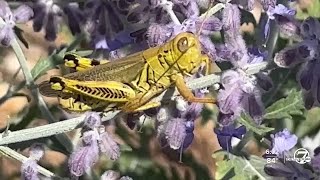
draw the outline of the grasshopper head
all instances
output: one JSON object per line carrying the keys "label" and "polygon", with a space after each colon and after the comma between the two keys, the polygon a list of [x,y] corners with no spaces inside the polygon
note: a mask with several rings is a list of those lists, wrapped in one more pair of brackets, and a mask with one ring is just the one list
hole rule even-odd
{"label": "grasshopper head", "polygon": [[172,47],[174,54],[174,58],[179,69],[183,71],[183,73],[189,73],[193,71],[194,69],[199,67],[202,62],[202,58],[200,42],[194,34],[186,32],[185,32],[178,34],[173,40]]}

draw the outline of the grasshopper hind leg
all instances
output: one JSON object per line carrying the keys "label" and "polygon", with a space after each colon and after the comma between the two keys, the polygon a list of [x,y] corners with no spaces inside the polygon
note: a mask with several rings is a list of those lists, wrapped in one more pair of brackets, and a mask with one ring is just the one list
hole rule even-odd
{"label": "grasshopper hind leg", "polygon": [[71,94],[64,94],[57,98],[61,107],[62,108],[67,111],[70,112],[79,112],[94,111],[101,112],[108,108],[109,105],[110,107],[110,103],[103,101],[99,100],[89,97],[78,94],[74,94],[70,93]]}
{"label": "grasshopper hind leg", "polygon": [[107,63],[110,61],[106,60],[102,60],[100,61],[93,59],[82,57],[74,53],[69,53],[64,56],[65,66],[70,68],[76,71],[83,71],[94,67],[98,65]]}

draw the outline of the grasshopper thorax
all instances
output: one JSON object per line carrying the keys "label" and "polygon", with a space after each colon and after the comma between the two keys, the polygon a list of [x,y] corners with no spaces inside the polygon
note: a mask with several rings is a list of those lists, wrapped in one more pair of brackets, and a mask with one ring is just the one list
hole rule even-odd
{"label": "grasshopper thorax", "polygon": [[172,40],[171,47],[173,50],[173,64],[181,71],[185,74],[186,73],[188,74],[194,70],[194,69],[199,67],[202,62],[201,55],[201,48],[200,43],[196,36],[193,34],[188,32],[184,32],[179,34]]}

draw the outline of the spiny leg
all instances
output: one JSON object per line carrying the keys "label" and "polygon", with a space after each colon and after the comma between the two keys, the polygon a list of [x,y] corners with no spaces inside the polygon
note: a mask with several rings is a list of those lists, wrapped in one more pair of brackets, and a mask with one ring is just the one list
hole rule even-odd
{"label": "spiny leg", "polygon": [[207,103],[216,103],[216,100],[213,98],[201,98],[195,97],[191,90],[188,88],[185,82],[183,77],[179,75],[175,75],[171,78],[175,81],[175,84],[181,96],[185,98],[186,100],[190,102]]}

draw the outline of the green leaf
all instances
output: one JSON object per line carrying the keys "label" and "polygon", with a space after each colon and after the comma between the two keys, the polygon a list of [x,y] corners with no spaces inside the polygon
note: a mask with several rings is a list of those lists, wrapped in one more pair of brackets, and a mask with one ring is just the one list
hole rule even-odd
{"label": "green leaf", "polygon": [[48,58],[40,59],[37,63],[33,68],[31,71],[31,73],[35,81],[38,77],[39,77],[45,73],[49,70],[55,68],[58,64],[62,64],[64,61],[63,62],[63,57],[57,54],[52,54],[54,55],[50,55]]}
{"label": "green leaf", "polygon": [[265,119],[275,119],[288,118],[292,119],[292,116],[290,115],[301,115],[303,114],[302,109],[303,111],[304,107],[302,96],[300,91],[292,90],[291,90],[286,98],[283,98],[277,101],[270,106],[266,109],[266,113],[264,116]]}
{"label": "green leaf", "polygon": [[225,151],[218,151],[213,154],[213,158],[215,158],[217,162],[216,164],[217,170],[216,168],[215,178],[218,179],[230,179],[234,180],[251,179],[256,179],[267,180],[272,179],[274,178],[268,175],[264,172],[264,167],[267,162],[266,161],[266,160],[257,156],[251,155],[248,160],[246,158],[233,155]]}
{"label": "green leaf", "polygon": [[302,122],[301,120],[297,126],[297,128],[295,134],[300,138],[307,136],[305,135],[310,135],[310,133],[315,132],[317,132],[320,127],[320,109],[319,107],[315,107],[306,112],[306,116],[304,118]]}
{"label": "green leaf", "polygon": [[319,18],[320,16],[320,1],[318,0],[310,0],[312,1],[308,7],[304,11],[299,8],[297,8],[297,13],[296,17],[301,20],[306,19],[306,18],[311,16],[312,17]]}
{"label": "green leaf", "polygon": [[248,129],[256,133],[256,134],[263,135],[266,133],[274,130],[274,128],[264,127],[266,126],[261,125],[257,125],[254,121],[249,115],[242,113],[239,119],[239,122],[242,124]]}

